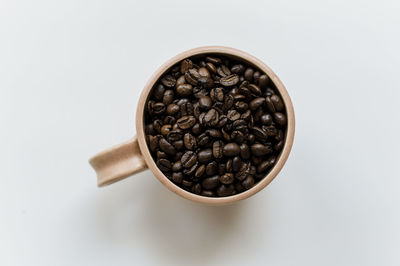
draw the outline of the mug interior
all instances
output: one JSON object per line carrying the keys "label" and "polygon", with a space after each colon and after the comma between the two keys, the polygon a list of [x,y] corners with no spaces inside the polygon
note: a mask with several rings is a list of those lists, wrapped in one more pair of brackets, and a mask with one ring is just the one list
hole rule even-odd
{"label": "mug interior", "polygon": [[[175,193],[185,198],[198,202],[216,205],[230,203],[247,198],[253,195],[265,187],[272,181],[282,168],[287,159],[291,149],[294,137],[294,110],[289,96],[283,84],[271,69],[258,59],[242,51],[233,48],[217,46],[211,46],[196,48],[186,51],[170,59],[156,71],[145,86],[141,94],[138,105],[136,124],[139,145],[143,156],[149,168],[158,179],[162,183]],[[275,164],[265,177],[260,180],[250,189],[234,195],[226,197],[208,197],[199,195],[186,191],[175,184],[166,177],[157,166],[151,154],[146,141],[144,132],[145,124],[144,114],[145,106],[155,84],[158,82],[162,75],[169,71],[178,62],[189,57],[199,57],[206,55],[221,55],[239,61],[244,62],[253,67],[258,68],[270,77],[282,99],[285,106],[287,118],[287,124],[285,136],[284,146],[278,156]]]}

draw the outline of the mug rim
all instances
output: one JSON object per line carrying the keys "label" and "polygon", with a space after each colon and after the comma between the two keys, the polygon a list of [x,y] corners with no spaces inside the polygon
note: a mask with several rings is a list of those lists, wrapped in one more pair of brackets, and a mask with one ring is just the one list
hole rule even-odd
{"label": "mug rim", "polygon": [[[267,186],[278,174],[281,170],[286,162],[290,153],[294,141],[295,123],[295,119],[293,106],[289,95],[284,85],[278,77],[267,65],[257,58],[243,51],[234,48],[222,46],[204,46],[187,50],[176,55],[168,60],[157,69],[150,78],[142,90],[137,107],[136,120],[136,128],[139,146],[143,157],[148,167],[160,182],[173,192],[184,198],[197,202],[214,205],[218,205],[231,203],[245,199],[257,193]],[[236,57],[257,67],[268,75],[273,83],[274,83],[282,98],[286,109],[287,119],[287,126],[285,143],[277,161],[269,173],[251,188],[241,193],[226,197],[208,197],[195,194],[187,191],[176,185],[165,176],[157,166],[155,161],[151,155],[146,141],[144,129],[144,114],[145,104],[149,94],[154,85],[165,72],[178,62],[186,58],[198,55],[211,54],[221,54]]]}

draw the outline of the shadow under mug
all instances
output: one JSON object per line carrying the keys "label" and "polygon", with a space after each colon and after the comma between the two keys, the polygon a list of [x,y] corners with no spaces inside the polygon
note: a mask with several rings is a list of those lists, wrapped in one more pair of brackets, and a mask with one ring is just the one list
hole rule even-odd
{"label": "shadow under mug", "polygon": [[[169,60],[156,71],[145,86],[141,94],[137,108],[136,121],[137,136],[126,142],[102,152],[92,157],[89,161],[97,174],[99,187],[110,184],[147,169],[150,169],[160,182],[173,192],[187,199],[206,204],[217,205],[232,203],[249,197],[255,194],[268,185],[280,171],[285,163],[290,153],[294,138],[295,121],[294,112],[291,100],[283,84],[272,70],[260,60],[247,53],[233,48],[218,46],[206,46],[192,49],[177,55]],[[186,58],[203,54],[218,54],[245,62],[258,68],[267,74],[275,85],[281,96],[285,106],[287,117],[287,127],[284,146],[280,154],[276,163],[267,175],[257,183],[250,189],[241,193],[232,196],[224,197],[207,197],[194,194],[184,190],[176,185],[165,176],[156,165],[151,155],[145,138],[144,125],[144,116],[145,104],[154,85],[164,73],[177,63]]]}

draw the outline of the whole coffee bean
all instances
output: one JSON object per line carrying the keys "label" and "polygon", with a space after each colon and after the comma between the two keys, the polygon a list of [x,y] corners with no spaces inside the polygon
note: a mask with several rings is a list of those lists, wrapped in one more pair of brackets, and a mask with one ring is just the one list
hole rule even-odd
{"label": "whole coffee bean", "polygon": [[230,135],[224,130],[226,129],[222,129],[222,131],[221,129],[222,135],[225,140],[226,141],[230,142],[231,140]]}
{"label": "whole coffee bean", "polygon": [[240,145],[240,155],[243,160],[248,160],[250,158],[251,154],[250,155],[250,150],[247,144],[244,143]]}
{"label": "whole coffee bean", "polygon": [[279,112],[283,111],[284,107],[284,105],[281,99],[278,95],[274,94],[276,95],[272,95],[270,98],[276,110]]}
{"label": "whole coffee bean", "polygon": [[216,72],[216,68],[212,63],[208,62],[207,64],[206,62],[206,66],[207,70],[208,70],[212,73],[215,74]]}
{"label": "whole coffee bean", "polygon": [[181,161],[179,161],[175,162],[172,166],[172,171],[177,172],[181,170],[182,170],[182,165]]}
{"label": "whole coffee bean", "polygon": [[256,138],[260,139],[261,141],[266,140],[268,136],[266,132],[260,128],[258,127],[254,127],[252,128],[253,134],[254,134]]}
{"label": "whole coffee bean", "polygon": [[200,194],[201,193],[201,189],[202,189],[200,184],[198,183],[192,186],[192,193],[196,194]]}
{"label": "whole coffee bean", "polygon": [[[171,125],[175,124],[176,120],[175,117],[171,116],[166,116],[163,121],[163,123],[169,125],[167,124]],[[173,129],[173,126],[171,126],[171,129]]]}
{"label": "whole coffee bean", "polygon": [[159,159],[156,164],[157,164],[158,168],[162,171],[164,172],[168,172],[170,171],[172,166],[170,161],[166,159],[162,158],[163,159]]}
{"label": "whole coffee bean", "polygon": [[217,74],[221,76],[222,77],[223,77],[231,75],[231,71],[230,70],[227,66],[224,65],[220,65],[217,69]]}
{"label": "whole coffee bean", "polygon": [[261,74],[260,73],[259,71],[255,71],[253,75],[253,79],[255,83],[258,83],[259,78]]}
{"label": "whole coffee bean", "polygon": [[240,168],[239,170],[235,175],[236,179],[242,181],[247,178],[250,173],[251,166],[250,163],[243,163]]}
{"label": "whole coffee bean", "polygon": [[242,64],[237,64],[233,66],[232,65],[231,72],[237,74],[242,74],[244,72],[245,68]]}
{"label": "whole coffee bean", "polygon": [[285,126],[287,122],[286,117],[283,113],[276,112],[275,114],[274,112],[274,118],[275,122],[281,126]]}
{"label": "whole coffee bean", "polygon": [[184,187],[191,187],[193,183],[192,181],[184,180],[183,179],[182,184]]}
{"label": "whole coffee bean", "polygon": [[205,133],[200,134],[197,138],[197,142],[199,146],[205,146],[209,144],[210,143],[210,139],[208,135]]}
{"label": "whole coffee bean", "polygon": [[165,91],[165,87],[161,84],[160,84],[156,86],[153,93],[154,97],[155,100],[157,101],[161,101],[163,97]]}
{"label": "whole coffee bean", "polygon": [[205,87],[199,86],[197,86],[193,88],[193,94],[196,98],[200,98],[207,95],[208,93],[208,89],[203,88]]}
{"label": "whole coffee bean", "polygon": [[186,97],[191,95],[193,91],[193,88],[191,84],[183,84],[179,85],[176,89],[178,95],[182,97]]}
{"label": "whole coffee bean", "polygon": [[206,163],[210,161],[213,157],[213,153],[211,149],[204,149],[199,152],[197,156],[200,163]]}
{"label": "whole coffee bean", "polygon": [[224,156],[233,157],[239,154],[240,152],[240,148],[238,144],[234,143],[229,143],[225,145],[224,144],[223,150],[223,154]]}
{"label": "whole coffee bean", "polygon": [[199,135],[202,131],[201,125],[198,123],[196,123],[192,128],[192,133],[195,135]]}
{"label": "whole coffee bean", "polygon": [[203,196],[210,197],[214,197],[215,195],[216,194],[212,191],[208,190],[202,190],[201,195]]}
{"label": "whole coffee bean", "polygon": [[162,129],[163,123],[158,119],[157,119],[153,121],[153,127],[156,132],[159,133],[161,132],[161,127]]}
{"label": "whole coffee bean", "polygon": [[219,174],[220,176],[224,174],[225,174],[226,170],[226,165],[224,164],[218,164],[217,169],[218,176]]}
{"label": "whole coffee bean", "polygon": [[220,183],[228,185],[232,183],[233,183],[234,179],[234,175],[231,173],[225,173],[225,174],[219,177],[219,179]]}
{"label": "whole coffee bean", "polygon": [[176,83],[176,79],[173,76],[169,75],[165,75],[161,80],[162,84],[167,87],[174,87]]}
{"label": "whole coffee bean", "polygon": [[244,73],[244,77],[246,80],[251,82],[253,79],[254,70],[251,68],[247,68]]}
{"label": "whole coffee bean", "polygon": [[[211,77],[207,76],[209,77],[200,76],[200,78],[198,80],[198,85],[202,87],[203,88],[207,88],[207,89],[211,88],[214,84],[214,82]],[[207,94],[207,92],[205,89],[205,94]]]}
{"label": "whole coffee bean", "polygon": [[265,98],[259,97],[254,99],[250,102],[250,106],[249,104],[251,110],[253,111],[257,109],[262,106],[265,102]]}
{"label": "whole coffee bean", "polygon": [[249,189],[253,187],[254,185],[254,178],[252,176],[248,176],[243,182],[242,180],[242,185],[243,185],[245,189]]}
{"label": "whole coffee bean", "polygon": [[195,137],[189,133],[186,133],[184,136],[184,146],[189,150],[193,150],[197,148],[197,141]]}
{"label": "whole coffee bean", "polygon": [[221,115],[219,118],[219,121],[216,127],[219,128],[223,127],[227,124],[228,120],[228,119],[225,115]]}
{"label": "whole coffee bean", "polygon": [[271,125],[272,121],[272,116],[269,114],[263,114],[260,118],[260,122],[264,125]]}
{"label": "whole coffee bean", "polygon": [[260,88],[257,85],[253,84],[249,84],[247,87],[253,94],[257,96],[261,96],[262,92]]}
{"label": "whole coffee bean", "polygon": [[169,104],[167,107],[167,114],[171,115],[175,115],[178,111],[179,112],[180,109],[178,105],[174,104]]}
{"label": "whole coffee bean", "polygon": [[198,80],[201,76],[200,75],[196,69],[192,68],[185,72],[185,78],[187,82],[194,86],[196,86],[198,82]]}
{"label": "whole coffee bean", "polygon": [[172,125],[168,124],[161,127],[161,133],[165,138],[170,131],[171,131],[172,127]]}
{"label": "whole coffee bean", "polygon": [[200,108],[201,108],[205,110],[209,110],[212,106],[212,101],[210,97],[208,96],[204,96],[199,99],[199,104]]}
{"label": "whole coffee bean", "polygon": [[248,104],[242,101],[239,101],[235,103],[235,107],[239,112],[243,112],[247,110],[248,108]]}
{"label": "whole coffee bean", "polygon": [[195,175],[196,178],[199,178],[204,175],[206,168],[206,166],[204,165],[202,165],[198,167],[194,175]]}
{"label": "whole coffee bean", "polygon": [[182,183],[183,179],[183,173],[181,172],[175,172],[173,173],[172,174],[172,181],[177,184],[178,184]]}
{"label": "whole coffee bean", "polygon": [[170,131],[167,136],[167,139],[171,142],[177,141],[181,139],[183,136],[183,134],[181,130],[180,129],[176,129],[171,131]]}
{"label": "whole coffee bean", "polygon": [[193,64],[191,60],[190,59],[186,59],[182,61],[180,67],[180,72],[183,74],[187,71],[193,67]]}
{"label": "whole coffee bean", "polygon": [[260,163],[257,167],[257,173],[262,173],[264,172],[269,168],[275,163],[275,157],[271,157],[274,159],[272,161],[270,158]]}
{"label": "whole coffee bean", "polygon": [[222,158],[223,154],[223,146],[224,146],[223,142],[219,140],[220,141],[216,141],[213,143],[213,147],[212,151],[214,158]]}
{"label": "whole coffee bean", "polygon": [[239,76],[236,74],[230,74],[232,75],[225,76],[220,79],[220,84],[226,87],[230,87],[236,85],[239,81]]}
{"label": "whole coffee bean", "polygon": [[196,162],[197,164],[197,155],[192,151],[186,151],[188,152],[184,153],[181,159],[182,166],[185,168],[189,168],[193,166]]}
{"label": "whole coffee bean", "polygon": [[233,163],[232,159],[230,159],[226,161],[226,163],[225,168],[226,172],[232,172],[233,169],[232,168]]}
{"label": "whole coffee bean", "polygon": [[241,114],[235,110],[229,110],[227,114],[227,118],[232,121],[234,121],[238,119],[240,119]]}
{"label": "whole coffee bean", "polygon": [[210,190],[215,189],[219,184],[219,177],[218,175],[214,175],[216,176],[208,177],[204,179],[203,180],[201,184],[203,188],[203,189]]}
{"label": "whole coffee bean", "polygon": [[271,97],[267,96],[265,100],[266,104],[267,110],[272,113],[275,113],[276,111],[275,107],[271,99]]}
{"label": "whole coffee bean", "polygon": [[194,176],[194,174],[198,166],[198,162],[196,162],[193,166],[187,169],[185,169],[183,170],[183,174],[189,176],[193,178]]}
{"label": "whole coffee bean", "polygon": [[184,148],[184,144],[183,140],[179,140],[172,143],[172,144],[175,148],[177,150],[182,150]]}
{"label": "whole coffee bean", "polygon": [[176,84],[175,86],[178,87],[179,85],[186,84],[186,81],[184,75],[182,75],[177,79]]}
{"label": "whole coffee bean", "polygon": [[233,172],[238,172],[240,169],[242,162],[242,161],[239,156],[235,156],[232,161],[232,168]]}
{"label": "whole coffee bean", "polygon": [[207,163],[206,170],[206,175],[211,176],[215,175],[216,174],[218,169],[218,165],[217,162],[213,161],[208,164]]}
{"label": "whole coffee bean", "polygon": [[241,183],[235,183],[235,191],[236,189],[237,193],[240,193],[244,191],[245,189]]}
{"label": "whole coffee bean", "polygon": [[151,136],[150,134],[149,139],[149,146],[151,151],[154,152],[158,149],[159,145],[159,137],[157,136]]}
{"label": "whole coffee bean", "polygon": [[278,143],[274,145],[274,149],[277,151],[279,151],[283,148],[284,142],[283,141],[279,141]]}
{"label": "whole coffee bean", "polygon": [[164,104],[162,103],[155,103],[152,108],[152,112],[157,115],[159,115],[165,112],[166,109]]}
{"label": "whole coffee bean", "polygon": [[205,125],[209,126],[213,126],[217,125],[217,124],[219,120],[219,116],[218,112],[214,109],[210,109],[206,114],[204,117],[203,121],[202,121]]}
{"label": "whole coffee bean", "polygon": [[[244,133],[240,132],[242,131],[234,130],[231,134],[231,140],[236,141],[234,142],[240,143],[244,142],[245,138]],[[238,119],[237,121],[239,121]]]}
{"label": "whole coffee bean", "polygon": [[161,138],[159,142],[159,146],[161,150],[165,152],[166,154],[170,155],[174,155],[176,154],[176,150],[165,138]]}
{"label": "whole coffee bean", "polygon": [[221,59],[214,57],[209,56],[205,57],[205,59],[206,61],[216,65],[222,64],[220,63],[222,62]]}
{"label": "whole coffee bean", "polygon": [[168,105],[172,103],[174,99],[174,92],[171,90],[167,90],[164,92],[163,99],[163,104],[167,106]]}
{"label": "whole coffee bean", "polygon": [[163,158],[167,158],[168,157],[166,153],[162,151],[157,151],[156,156],[158,156],[156,157],[160,159]]}
{"label": "whole coffee bean", "polygon": [[228,110],[233,106],[234,102],[234,97],[230,94],[229,94],[225,96],[224,99],[224,109],[227,110]]}
{"label": "whole coffee bean", "polygon": [[258,80],[258,84],[260,88],[266,88],[268,85],[270,80],[268,76],[264,74],[260,76]]}
{"label": "whole coffee bean", "polygon": [[210,74],[206,67],[201,67],[198,71],[198,72],[200,75],[200,76],[209,78],[210,76]]}
{"label": "whole coffee bean", "polygon": [[261,156],[272,153],[272,150],[270,146],[268,146],[261,144],[253,144],[250,148],[253,155],[257,156]]}
{"label": "whole coffee bean", "polygon": [[210,94],[210,96],[213,101],[217,101],[222,102],[224,99],[224,92],[222,88],[218,87],[214,89],[211,89]]}
{"label": "whole coffee bean", "polygon": [[221,197],[224,197],[232,195],[232,194],[234,190],[234,187],[231,183],[230,185],[222,185],[218,187],[217,191],[217,195]]}
{"label": "whole coffee bean", "polygon": [[246,110],[245,112],[241,114],[240,119],[247,121],[249,121],[251,118],[251,112],[250,110]]}
{"label": "whole coffee bean", "polygon": [[196,122],[196,118],[193,116],[184,116],[177,120],[178,127],[184,130],[187,129],[191,128]]}

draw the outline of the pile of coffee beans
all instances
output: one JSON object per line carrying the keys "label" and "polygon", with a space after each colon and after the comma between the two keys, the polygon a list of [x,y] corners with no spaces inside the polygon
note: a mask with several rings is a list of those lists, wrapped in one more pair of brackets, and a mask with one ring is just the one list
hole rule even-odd
{"label": "pile of coffee beans", "polygon": [[212,54],[184,59],[166,72],[154,86],[146,103],[145,120],[145,129],[147,144],[158,167],[174,184],[190,192],[209,197],[226,197],[248,190],[267,175],[276,162],[284,144],[287,122],[285,106],[275,86],[268,76],[259,69],[245,62]]}

